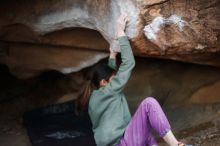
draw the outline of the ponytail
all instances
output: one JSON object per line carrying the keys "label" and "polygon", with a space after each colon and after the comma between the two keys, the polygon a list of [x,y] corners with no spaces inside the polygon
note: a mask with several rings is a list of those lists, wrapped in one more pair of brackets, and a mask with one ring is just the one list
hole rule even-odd
{"label": "ponytail", "polygon": [[90,95],[91,97],[92,90],[91,81],[89,80],[84,87],[82,92],[78,97],[76,101],[76,113],[78,114],[82,112],[87,108],[89,101]]}
{"label": "ponytail", "polygon": [[103,79],[107,80],[107,82],[110,78],[115,72],[116,71],[107,65],[105,64],[99,64],[93,69],[91,73],[92,73],[90,77],[87,78],[91,79],[85,85],[82,92],[78,97],[75,103],[75,108],[76,114],[79,114],[87,110],[88,105],[91,94],[94,88],[95,89],[99,89],[100,85],[100,81]]}

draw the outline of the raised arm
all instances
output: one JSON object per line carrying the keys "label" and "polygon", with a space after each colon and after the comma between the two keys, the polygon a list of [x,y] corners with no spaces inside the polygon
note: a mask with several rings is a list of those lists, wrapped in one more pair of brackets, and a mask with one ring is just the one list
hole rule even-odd
{"label": "raised arm", "polygon": [[135,62],[132,50],[129,42],[127,37],[124,32],[125,26],[128,18],[124,14],[124,16],[122,15],[120,19],[119,17],[118,23],[117,34],[120,47],[121,51],[121,56],[122,62],[116,74],[109,83],[109,84],[104,87],[105,89],[105,90],[109,91],[109,89],[111,93],[118,93],[122,91],[128,80],[130,78],[131,72],[135,65]]}
{"label": "raised arm", "polygon": [[116,58],[117,52],[113,51],[110,47],[110,55],[108,61],[108,65],[112,68],[116,70],[117,68],[116,62]]}

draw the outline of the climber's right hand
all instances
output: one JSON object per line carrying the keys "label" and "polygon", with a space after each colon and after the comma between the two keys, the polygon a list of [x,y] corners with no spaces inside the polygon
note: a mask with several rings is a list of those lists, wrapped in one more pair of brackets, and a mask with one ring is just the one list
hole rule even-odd
{"label": "climber's right hand", "polygon": [[127,14],[121,14],[121,15],[118,19],[117,21],[116,32],[117,37],[125,36],[125,30],[127,21],[128,23],[128,18]]}

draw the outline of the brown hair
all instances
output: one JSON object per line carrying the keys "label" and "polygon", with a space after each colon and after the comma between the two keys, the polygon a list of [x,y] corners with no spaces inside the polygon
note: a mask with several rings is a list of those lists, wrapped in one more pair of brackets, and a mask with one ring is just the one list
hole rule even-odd
{"label": "brown hair", "polygon": [[102,65],[97,65],[94,69],[91,76],[91,80],[87,81],[87,82],[83,88],[83,90],[82,92],[78,97],[76,101],[76,113],[78,113],[82,112],[87,109],[87,108],[91,94],[94,89],[98,89],[100,86],[100,82],[102,79],[106,79],[104,80],[109,81],[110,77],[115,73],[115,70],[110,67],[109,66],[105,64],[100,64]]}
{"label": "brown hair", "polygon": [[86,81],[88,82],[84,85],[83,90],[79,96],[78,97],[76,101],[76,112],[78,113],[84,111],[87,105],[88,105],[89,97],[90,97],[92,92],[91,81],[89,80],[90,81]]}

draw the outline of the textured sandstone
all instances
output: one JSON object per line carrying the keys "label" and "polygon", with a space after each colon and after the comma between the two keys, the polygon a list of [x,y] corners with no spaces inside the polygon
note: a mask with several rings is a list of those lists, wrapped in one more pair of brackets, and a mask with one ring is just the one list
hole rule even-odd
{"label": "textured sandstone", "polygon": [[4,55],[0,59],[1,62],[8,65],[10,69],[10,70],[13,74],[18,76],[21,78],[27,78],[35,76],[40,74],[42,71],[47,70],[56,70],[61,72],[62,73],[67,74],[73,72],[79,71],[81,69],[94,64],[99,60],[107,56],[107,54],[103,52],[97,52],[89,50],[85,50],[77,48],[71,47],[56,47],[37,45],[23,44],[19,44],[15,43],[8,46],[10,51],[8,52]]}
{"label": "textured sandstone", "polygon": [[[126,31],[132,44],[135,55],[139,56],[171,59],[202,64],[206,64],[220,67],[220,55],[219,40],[220,26],[219,22],[220,16],[219,10],[220,4],[218,0],[205,1],[205,0],[130,0],[63,0],[45,1],[41,0],[35,1],[27,1],[23,0],[15,1],[10,1],[2,1],[0,7],[0,51],[1,63],[7,64],[13,73],[19,76],[24,73],[23,77],[25,78],[25,73],[29,77],[33,76],[44,70],[49,69],[61,70],[67,66],[73,71],[83,68],[92,64],[105,56],[99,56],[105,51],[107,51],[110,43],[113,47],[117,46],[115,39],[115,25],[117,17],[123,12],[127,13],[130,19]],[[93,50],[90,57],[78,57],[74,59],[74,56],[85,55],[80,53],[77,55],[72,54],[72,58],[75,63],[70,64],[66,64],[55,55],[52,67],[45,62],[38,60],[38,66],[34,65],[35,61],[30,58],[25,59],[16,60],[21,54],[10,56],[7,52],[13,51],[15,41],[19,47],[28,42],[28,47],[33,48],[37,45],[45,49],[65,48],[72,49],[76,48],[81,51],[88,51],[87,54],[91,54],[89,50]],[[25,46],[20,53],[25,52]],[[29,65],[22,63],[28,61]],[[46,54],[51,57],[54,54]],[[68,58],[71,54],[66,53]],[[36,73],[30,71],[38,70]]]}

